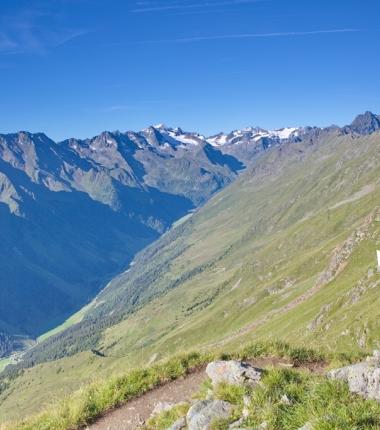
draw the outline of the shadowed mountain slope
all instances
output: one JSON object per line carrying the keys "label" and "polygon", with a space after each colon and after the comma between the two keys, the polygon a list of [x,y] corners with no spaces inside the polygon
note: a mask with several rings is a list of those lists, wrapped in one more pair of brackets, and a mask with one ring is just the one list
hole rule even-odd
{"label": "shadowed mountain slope", "polygon": [[85,141],[70,140],[57,144],[42,134],[22,133],[0,136],[0,250],[2,257],[0,264],[0,332],[36,336],[55,326],[94,297],[107,280],[128,265],[136,252],[157,238],[176,220],[209,198],[214,192],[232,181],[243,166],[238,160],[222,153],[205,142],[196,147],[160,148],[153,142],[149,133],[106,133]]}

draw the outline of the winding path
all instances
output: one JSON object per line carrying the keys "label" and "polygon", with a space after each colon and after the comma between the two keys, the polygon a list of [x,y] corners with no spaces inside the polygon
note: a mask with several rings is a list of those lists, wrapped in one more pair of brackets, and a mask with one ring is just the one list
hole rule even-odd
{"label": "winding path", "polygon": [[204,368],[202,369],[152,390],[137,398],[130,401],[118,409],[110,411],[95,423],[87,427],[87,429],[94,430],[134,430],[139,428],[150,416],[156,404],[160,402],[177,403],[184,401],[189,401],[194,393],[198,391],[201,383],[205,378]]}
{"label": "winding path", "polygon": [[[108,411],[104,416],[94,423],[85,428],[88,430],[137,430],[146,422],[151,415],[157,403],[162,402],[166,402],[175,404],[186,401],[191,401],[192,395],[199,391],[200,385],[206,378],[205,367],[203,367],[186,376],[154,389],[116,409]],[[249,361],[253,366],[264,368],[271,366],[279,367],[286,366],[292,366],[291,362],[285,359],[271,358],[265,358]],[[312,363],[304,367],[311,371],[320,373],[324,371],[324,364],[320,363]]]}

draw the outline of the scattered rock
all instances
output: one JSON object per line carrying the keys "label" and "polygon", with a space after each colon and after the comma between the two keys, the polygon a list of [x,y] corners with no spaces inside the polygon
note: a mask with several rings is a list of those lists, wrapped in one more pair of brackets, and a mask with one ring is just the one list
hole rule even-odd
{"label": "scattered rock", "polygon": [[181,430],[186,428],[186,421],[185,417],[181,417],[170,426],[167,430]]}
{"label": "scattered rock", "polygon": [[365,398],[380,401],[380,351],[374,351],[374,355],[370,357],[364,362],[359,363],[330,371],[328,374],[328,378],[342,380],[348,383],[349,389],[352,392],[361,395]]}
{"label": "scattered rock", "polygon": [[281,398],[280,401],[281,404],[286,405],[291,405],[292,402],[291,401],[285,393]]}
{"label": "scattered rock", "polygon": [[158,402],[155,406],[152,412],[151,417],[158,415],[163,412],[171,409],[175,406],[173,403],[165,402]]}
{"label": "scattered rock", "polygon": [[232,409],[232,405],[227,402],[219,400],[203,400],[195,403],[189,410],[187,414],[186,419],[188,426],[188,430],[208,430],[214,420],[221,419],[227,419],[231,415]]}
{"label": "scattered rock", "polygon": [[250,364],[233,360],[228,361],[217,361],[209,363],[206,369],[207,374],[211,380],[214,386],[222,382],[238,385],[247,384],[245,385],[253,386],[257,385],[261,378],[263,370],[252,366]]}
{"label": "scattered rock", "polygon": [[244,419],[248,417],[249,415],[249,408],[251,401],[250,397],[246,395],[244,396],[243,397],[243,405],[242,416]]}
{"label": "scattered rock", "polygon": [[313,430],[313,428],[311,424],[312,423],[307,423],[302,427],[297,430]]}
{"label": "scattered rock", "polygon": [[363,224],[354,231],[344,243],[335,249],[331,258],[328,266],[320,275],[317,280],[316,285],[321,286],[325,285],[332,281],[341,270],[343,270],[354,250],[358,244],[368,236],[369,232],[369,228],[374,218],[375,214],[374,212],[365,217]]}
{"label": "scattered rock", "polygon": [[324,321],[327,315],[331,308],[331,304],[326,304],[321,307],[319,314],[307,325],[307,329],[310,331],[315,331]]}

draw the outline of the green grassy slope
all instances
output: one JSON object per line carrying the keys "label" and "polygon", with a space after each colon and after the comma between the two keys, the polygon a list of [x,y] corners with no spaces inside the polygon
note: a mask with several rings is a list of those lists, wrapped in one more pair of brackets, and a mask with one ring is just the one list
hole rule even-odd
{"label": "green grassy slope", "polygon": [[[8,419],[38,410],[53,396],[59,396],[94,378],[100,378],[194,347],[234,347],[248,340],[282,339],[296,345],[321,346],[328,349],[353,352],[380,346],[379,297],[380,276],[377,272],[375,249],[380,246],[380,187],[380,133],[360,138],[331,134],[315,145],[293,144],[266,153],[236,182],[215,196],[202,208],[139,255],[130,271],[117,277],[95,300],[82,321],[90,321],[94,330],[100,330],[100,322],[110,322],[110,327],[102,327],[95,346],[107,356],[103,358],[83,352],[25,370],[0,396],[0,414]],[[82,333],[72,331],[70,341],[82,343]]]}
{"label": "green grassy slope", "polygon": [[[344,365],[364,358],[364,354],[350,355],[333,355],[306,348],[295,348],[283,342],[260,342],[245,344],[239,348],[224,348],[223,351],[211,350],[200,353],[195,351],[175,355],[168,359],[143,367],[120,373],[120,375],[97,380],[67,396],[51,403],[40,413],[29,418],[6,423],[3,430],[67,430],[82,429],[109,410],[120,406],[134,398],[178,378],[185,379],[188,374],[197,371],[211,361],[222,359],[252,360],[264,370],[263,386],[252,388],[221,383],[214,390],[215,398],[230,402],[237,407],[228,423],[234,421],[242,415],[243,395],[251,397],[251,407],[245,424],[260,425],[263,420],[267,421],[270,429],[292,430],[309,421],[324,428],[331,428],[331,416],[326,414],[326,406],[334,415],[334,428],[355,429],[377,428],[380,421],[380,406],[377,402],[365,400],[349,393],[347,386],[343,383],[331,381],[324,377],[323,372],[334,361],[335,365]],[[189,409],[181,402],[177,407],[170,412],[166,411],[147,421],[146,430],[164,430]],[[204,399],[213,385],[206,378],[195,395],[196,399]],[[226,429],[228,422],[222,421],[215,429]],[[292,401],[284,407],[283,399],[284,393]],[[290,370],[288,366],[296,367],[298,370]],[[286,369],[279,363],[286,364]]]}
{"label": "green grassy slope", "polygon": [[[377,205],[380,196],[378,187],[379,163],[376,156],[380,145],[380,136],[376,134],[367,138],[335,137],[314,147],[290,146],[281,151],[274,151],[258,162],[254,169],[235,184],[213,198],[206,207],[185,223],[184,232],[166,246],[143,267],[146,272],[158,268],[166,255],[180,254],[169,260],[169,270],[156,273],[154,281],[139,292],[141,302],[149,295],[159,296],[131,316],[104,333],[101,346],[104,353],[128,353],[143,346],[151,349],[189,347],[195,343],[208,343],[233,333],[247,324],[261,323],[256,329],[248,331],[249,335],[294,338],[307,342],[314,341],[335,347],[335,338],[341,347],[354,349],[373,345],[376,339],[368,335],[366,339],[361,335],[364,328],[360,323],[359,309],[370,306],[376,308],[377,285],[379,278],[376,272],[375,252],[378,238]],[[132,288],[127,274],[97,298],[109,304]],[[284,307],[316,286],[315,292],[298,304]],[[372,334],[377,328],[368,325],[367,331]],[[341,337],[336,335],[347,329],[351,331]],[[261,321],[269,312],[269,321]],[[135,270],[142,274],[136,261]],[[340,323],[346,317],[350,322]],[[176,286],[168,290],[174,281]]]}

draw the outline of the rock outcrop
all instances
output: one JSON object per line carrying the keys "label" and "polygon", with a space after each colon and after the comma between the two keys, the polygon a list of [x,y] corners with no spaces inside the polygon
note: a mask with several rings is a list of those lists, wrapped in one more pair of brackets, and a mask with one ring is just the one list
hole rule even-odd
{"label": "rock outcrop", "polygon": [[[216,421],[230,418],[234,407],[230,402],[214,399],[214,390],[209,389],[204,400],[196,401],[189,409],[186,416],[179,419],[172,424],[167,430],[181,430],[185,428],[189,430],[206,430],[211,428],[212,424]],[[261,379],[263,370],[252,366],[248,363],[234,360],[228,361],[216,361],[209,363],[206,369],[206,373],[211,380],[213,388],[217,387],[221,383],[225,383],[235,385],[244,385],[248,387],[253,387],[257,385]],[[249,408],[251,400],[246,394],[243,398],[243,406],[240,419],[230,424],[228,428],[238,430],[242,428],[250,429],[244,426],[244,422],[249,415]],[[159,403],[156,407],[153,415],[170,409],[176,405],[166,404]],[[261,430],[266,428],[264,424],[258,428]]]}
{"label": "rock outcrop", "polygon": [[328,374],[328,378],[342,380],[347,382],[350,391],[360,395],[367,399],[372,399],[380,401],[380,351],[374,351],[373,356],[368,357],[366,361],[351,365],[342,368],[331,370]]}
{"label": "rock outcrop", "polygon": [[225,401],[219,400],[202,400],[195,403],[188,411],[186,419],[188,427],[188,430],[207,430],[211,428],[213,421],[220,419],[227,419],[231,415],[233,406],[229,403]]}
{"label": "rock outcrop", "polygon": [[212,382],[213,386],[215,386],[223,382],[230,384],[256,386],[261,379],[262,369],[256,368],[247,363],[233,360],[228,361],[217,361],[209,363],[206,369],[206,373]]}

